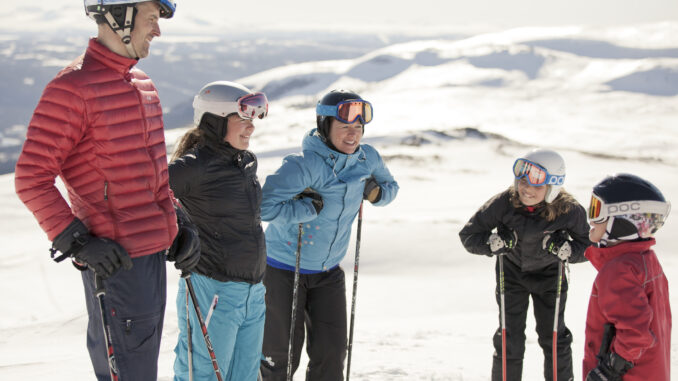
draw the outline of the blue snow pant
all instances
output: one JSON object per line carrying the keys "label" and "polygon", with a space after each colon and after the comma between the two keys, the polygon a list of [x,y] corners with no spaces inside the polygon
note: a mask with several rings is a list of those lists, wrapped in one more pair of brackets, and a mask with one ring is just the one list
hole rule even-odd
{"label": "blue snow pant", "polygon": [[[507,381],[520,381],[522,377],[523,361],[526,338],[525,334],[527,314],[530,296],[532,299],[538,342],[544,354],[544,380],[552,381],[553,377],[552,349],[554,316],[558,282],[558,264],[552,264],[543,269],[531,272],[522,272],[519,266],[504,257],[505,305],[506,316],[507,374]],[[573,381],[573,376],[572,351],[571,352],[572,334],[565,324],[564,317],[568,286],[566,278],[563,273],[561,288],[561,296],[558,314],[557,341],[557,381]],[[493,340],[495,351],[493,358],[492,375],[492,381],[502,381],[502,336],[500,319],[500,326],[495,333]],[[500,293],[497,285],[496,292],[497,303],[500,307]],[[499,286],[499,268],[497,260],[496,270],[497,284]]]}
{"label": "blue snow pant", "polygon": [[[266,289],[262,283],[252,284],[241,282],[222,282],[193,272],[190,278],[194,288],[201,313],[207,324],[207,330],[224,381],[256,381],[258,376],[266,312],[265,299]],[[196,381],[216,380],[215,372],[193,304],[189,295],[188,306],[191,327],[193,376]],[[189,380],[187,329],[187,289],[185,279],[180,279],[176,302],[179,328],[179,336],[175,351],[176,356],[174,364],[175,381]]]}
{"label": "blue snow pant", "polygon": [[[104,300],[113,349],[120,381],[145,381],[157,379],[157,367],[166,301],[166,257],[164,251],[159,253],[132,259],[133,267],[129,270],[120,270],[104,281],[105,293]],[[110,381],[107,350],[103,330],[98,300],[94,294],[94,271],[88,270],[82,273],[87,309],[89,317],[87,333],[87,345],[97,380],[102,381]]]}

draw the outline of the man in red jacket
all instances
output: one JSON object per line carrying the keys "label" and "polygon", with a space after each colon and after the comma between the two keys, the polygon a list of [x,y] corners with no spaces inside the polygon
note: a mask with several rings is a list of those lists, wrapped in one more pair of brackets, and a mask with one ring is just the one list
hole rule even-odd
{"label": "man in red jacket", "polygon": [[589,212],[591,227],[590,240],[599,245],[589,247],[585,254],[598,271],[593,287],[589,303],[586,325],[586,343],[583,364],[583,376],[586,381],[670,381],[671,319],[667,279],[654,251],[649,248],[655,244],[653,235],[663,224],[670,211],[670,204],[655,186],[639,177],[628,174],[618,174],[606,178],[594,187]]}
{"label": "man in red jacket", "polygon": [[[98,36],[90,40],[86,53],[59,73],[46,87],[29,124],[26,140],[16,166],[15,183],[17,194],[32,212],[52,243],[52,257],[58,262],[69,257],[82,272],[89,318],[87,346],[98,380],[155,380],[166,298],[166,259],[175,261],[175,267],[185,271],[195,265],[199,256],[197,231],[183,216],[170,192],[161,107],[155,87],[148,77],[133,65],[148,55],[151,41],[160,35],[158,19],[173,17],[175,3],[169,0],[84,0],[86,13],[98,22]],[[70,207],[54,184],[55,176],[60,176],[68,191]]]}

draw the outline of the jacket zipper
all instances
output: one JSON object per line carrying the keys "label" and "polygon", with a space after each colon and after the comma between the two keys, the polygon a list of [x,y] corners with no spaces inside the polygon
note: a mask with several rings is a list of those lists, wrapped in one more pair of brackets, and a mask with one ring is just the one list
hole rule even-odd
{"label": "jacket zipper", "polygon": [[[162,208],[158,199],[158,194],[160,182],[160,175],[156,167],[156,164],[151,153],[149,145],[149,129],[143,97],[140,90],[135,86],[130,77],[129,83],[133,88],[139,101],[140,108],[144,130],[144,135],[145,149],[152,167],[155,175],[154,177],[153,192],[157,207],[162,211]],[[172,224],[168,222],[167,226],[168,240],[171,236],[169,235],[173,228]]]}

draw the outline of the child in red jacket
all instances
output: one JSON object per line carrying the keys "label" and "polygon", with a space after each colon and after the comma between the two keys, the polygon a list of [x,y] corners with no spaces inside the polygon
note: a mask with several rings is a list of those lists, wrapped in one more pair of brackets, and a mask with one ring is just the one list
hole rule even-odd
{"label": "child in red jacket", "polygon": [[606,178],[594,187],[589,210],[591,228],[589,239],[599,245],[589,247],[585,254],[598,271],[590,297],[586,325],[586,343],[583,364],[583,376],[586,381],[612,381],[616,380],[633,381],[670,381],[670,363],[671,313],[669,304],[668,283],[654,251],[649,248],[655,244],[653,235],[663,224],[670,211],[670,204],[655,186],[639,177],[628,174],[618,174]]}

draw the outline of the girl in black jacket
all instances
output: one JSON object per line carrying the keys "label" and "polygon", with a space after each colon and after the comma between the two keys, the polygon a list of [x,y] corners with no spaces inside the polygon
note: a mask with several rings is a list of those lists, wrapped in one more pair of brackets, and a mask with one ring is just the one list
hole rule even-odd
{"label": "girl in black jacket", "polygon": [[[262,344],[265,313],[265,288],[262,282],[266,261],[266,250],[260,215],[261,187],[256,176],[257,160],[254,154],[247,150],[254,128],[253,119],[266,117],[268,105],[264,93],[253,93],[242,85],[223,81],[207,84],[194,99],[195,121],[197,126],[187,132],[179,143],[169,167],[170,187],[182,204],[198,229],[201,242],[201,257],[191,276],[199,306],[208,326],[208,331],[218,363],[226,380],[253,381],[257,379]],[[177,305],[180,333],[175,351],[174,380],[187,380],[191,370],[197,380],[214,379],[214,371],[193,306],[189,307],[185,281],[181,279],[179,286]],[[192,350],[189,354],[186,316],[190,316]],[[191,355],[193,369],[188,368]]]}
{"label": "girl in black jacket", "polygon": [[537,148],[514,162],[515,185],[490,199],[476,212],[459,233],[463,245],[471,253],[498,257],[496,268],[497,283],[496,298],[500,309],[502,304],[501,279],[503,275],[506,348],[506,359],[502,358],[503,348],[502,341],[503,337],[500,311],[500,327],[494,335],[495,354],[493,360],[492,381],[501,381],[505,361],[506,380],[521,380],[525,340],[526,317],[530,297],[532,297],[538,340],[544,354],[544,375],[546,380],[553,380],[553,340],[555,309],[558,304],[557,339],[557,379],[561,381],[573,380],[571,348],[572,336],[564,321],[564,314],[568,285],[562,270],[564,262],[575,263],[585,261],[584,250],[589,246],[588,235],[589,228],[584,208],[569,194],[562,189],[565,176],[565,165],[561,156],[554,151]]}

